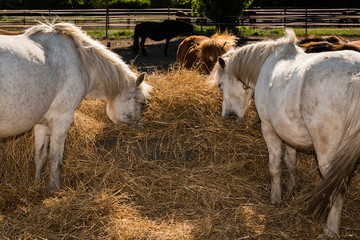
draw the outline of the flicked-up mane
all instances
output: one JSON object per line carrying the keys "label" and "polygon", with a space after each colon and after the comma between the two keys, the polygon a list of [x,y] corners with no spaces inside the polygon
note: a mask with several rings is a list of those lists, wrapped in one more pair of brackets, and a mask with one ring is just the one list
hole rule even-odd
{"label": "flicked-up mane", "polygon": [[227,52],[231,49],[236,45],[237,37],[230,34],[225,33],[223,34],[216,34],[212,36],[208,39],[206,39],[200,42],[199,46],[196,48],[199,49],[199,50],[197,54],[199,58],[203,60],[210,69],[211,70],[215,64],[217,60],[217,57],[222,55]]}
{"label": "flicked-up mane", "polygon": [[71,37],[80,54],[83,66],[90,80],[94,80],[96,82],[100,82],[104,83],[105,91],[108,101],[112,101],[115,96],[129,87],[129,82],[136,79],[136,74],[132,72],[128,66],[123,62],[119,56],[109,50],[98,41],[94,40],[81,30],[81,29],[70,23],[56,23],[54,24],[50,23],[42,24],[37,25],[26,30],[24,34],[29,36],[39,32],[53,34],[57,33],[66,35]]}
{"label": "flicked-up mane", "polygon": [[[236,78],[240,80],[244,83],[250,86],[254,86],[258,78],[261,69],[265,61],[274,50],[280,45],[287,46],[294,48],[296,40],[296,37],[294,31],[290,29],[286,29],[286,36],[275,41],[264,41],[257,43],[251,44],[235,49],[231,50],[223,55],[222,57],[226,62],[226,67],[229,72],[236,76]],[[212,75],[217,73],[220,67],[221,66],[217,63],[213,71]]]}

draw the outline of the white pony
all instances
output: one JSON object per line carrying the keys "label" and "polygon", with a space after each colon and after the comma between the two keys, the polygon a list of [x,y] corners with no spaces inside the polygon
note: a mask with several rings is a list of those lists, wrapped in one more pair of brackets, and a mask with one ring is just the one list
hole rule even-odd
{"label": "white pony", "polygon": [[12,136],[26,131],[34,127],[35,145],[36,182],[40,181],[46,163],[48,143],[50,142],[50,177],[49,190],[57,191],[60,186],[60,176],[65,138],[73,119],[74,112],[84,97],[99,98],[107,101],[106,113],[114,123],[121,121],[134,125],[140,121],[142,108],[150,86],[143,82],[144,74],[138,76],[115,54],[108,50],[98,42],[93,40],[74,25],[69,23],[57,23],[55,24],[40,24],[30,28],[21,35],[15,36],[0,36],[0,103],[0,137]]}
{"label": "white pony", "polygon": [[330,199],[330,210],[324,230],[324,234],[335,236],[339,234],[341,210],[343,206],[345,191],[345,183],[351,175],[360,153],[360,53],[354,51],[326,52],[315,54],[307,54],[295,45],[296,39],[293,30],[286,30],[286,36],[276,41],[266,41],[253,44],[228,52],[220,58],[211,75],[218,84],[224,95],[222,113],[224,117],[232,115],[239,119],[243,118],[253,94],[257,110],[261,120],[262,132],[269,151],[269,170],[271,178],[271,203],[281,202],[280,171],[282,148],[282,143],[286,143],[284,160],[288,170],[288,182],[290,191],[295,187],[294,171],[296,166],[296,149],[315,149],[320,170],[325,178],[313,193],[313,197],[310,208],[314,209],[320,204],[320,211],[324,211]]}

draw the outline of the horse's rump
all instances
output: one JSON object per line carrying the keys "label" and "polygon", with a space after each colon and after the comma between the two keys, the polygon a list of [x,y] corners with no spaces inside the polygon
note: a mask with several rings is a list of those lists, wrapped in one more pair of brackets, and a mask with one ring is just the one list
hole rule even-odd
{"label": "horse's rump", "polygon": [[317,42],[310,42],[302,44],[301,46],[307,54],[308,53],[312,53],[328,51],[333,51],[334,46],[333,44],[326,41],[321,41]]}
{"label": "horse's rump", "polygon": [[343,40],[336,36],[332,35],[333,36],[311,36],[307,38],[300,39],[297,43],[300,47],[303,43],[304,44],[312,42],[328,42],[334,44],[338,44],[343,42]]}
{"label": "horse's rump", "polygon": [[327,51],[332,51],[351,50],[360,52],[360,41],[346,42],[335,36],[330,36],[328,37],[312,37],[300,40],[298,43],[299,46],[304,49],[305,52],[309,53],[313,53]]}

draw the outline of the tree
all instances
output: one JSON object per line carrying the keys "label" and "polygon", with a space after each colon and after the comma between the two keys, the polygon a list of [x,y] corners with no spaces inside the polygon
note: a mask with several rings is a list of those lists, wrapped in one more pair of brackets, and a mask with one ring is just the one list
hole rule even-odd
{"label": "tree", "polygon": [[231,28],[231,26],[234,26],[234,22],[236,21],[243,11],[243,10],[248,8],[254,0],[223,0],[219,1],[213,0],[193,0],[192,3],[192,8],[193,12],[197,12],[201,16],[205,16],[211,19],[213,22],[225,24],[226,25],[218,25],[218,29],[223,30],[226,28]]}

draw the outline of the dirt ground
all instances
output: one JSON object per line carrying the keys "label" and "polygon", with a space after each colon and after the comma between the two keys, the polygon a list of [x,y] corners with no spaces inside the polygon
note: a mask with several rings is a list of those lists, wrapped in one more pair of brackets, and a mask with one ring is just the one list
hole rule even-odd
{"label": "dirt ground", "polygon": [[[110,39],[106,39],[100,40],[106,46],[110,41],[110,49],[122,57],[125,62],[129,64],[133,63],[139,70],[147,72],[151,72],[155,67],[159,71],[165,71],[176,62],[176,54],[178,46],[182,42],[185,37],[176,37],[171,40],[169,45],[168,52],[168,57],[164,56],[165,40],[161,41],[154,41],[150,39],[146,39],[145,47],[148,53],[148,56],[143,56],[141,53],[141,49],[139,50],[139,54],[132,54],[133,38]],[[238,41],[238,46],[239,46],[264,40],[270,38],[258,36],[260,37],[252,37],[240,38]],[[350,37],[346,38],[344,37],[340,37],[345,41],[351,41],[360,40]]]}
{"label": "dirt ground", "polygon": [[133,64],[143,71],[147,71],[148,72],[155,67],[161,70],[167,70],[176,60],[176,52],[178,46],[185,37],[179,37],[171,40],[169,45],[168,52],[168,57],[164,56],[165,40],[157,42],[152,40],[147,39],[145,46],[149,56],[143,56],[140,48],[139,54],[132,54],[133,38],[110,39],[106,39],[100,41],[106,45],[110,42],[111,44],[110,49],[122,57],[124,61],[128,64]]}
{"label": "dirt ground", "polygon": [[[122,57],[125,62],[129,64],[133,63],[136,66],[143,71],[149,72],[155,68],[159,71],[167,70],[170,66],[176,62],[176,54],[178,46],[182,42],[185,37],[176,37],[171,40],[169,45],[168,52],[168,57],[164,56],[165,40],[161,41],[155,41],[148,39],[146,40],[145,47],[148,53],[148,56],[143,56],[140,48],[139,54],[132,54],[133,38],[109,39],[104,39],[100,41],[106,46],[110,41],[110,49]],[[238,45],[240,46],[244,44],[256,41],[262,40],[262,38],[243,38],[239,40]]]}

